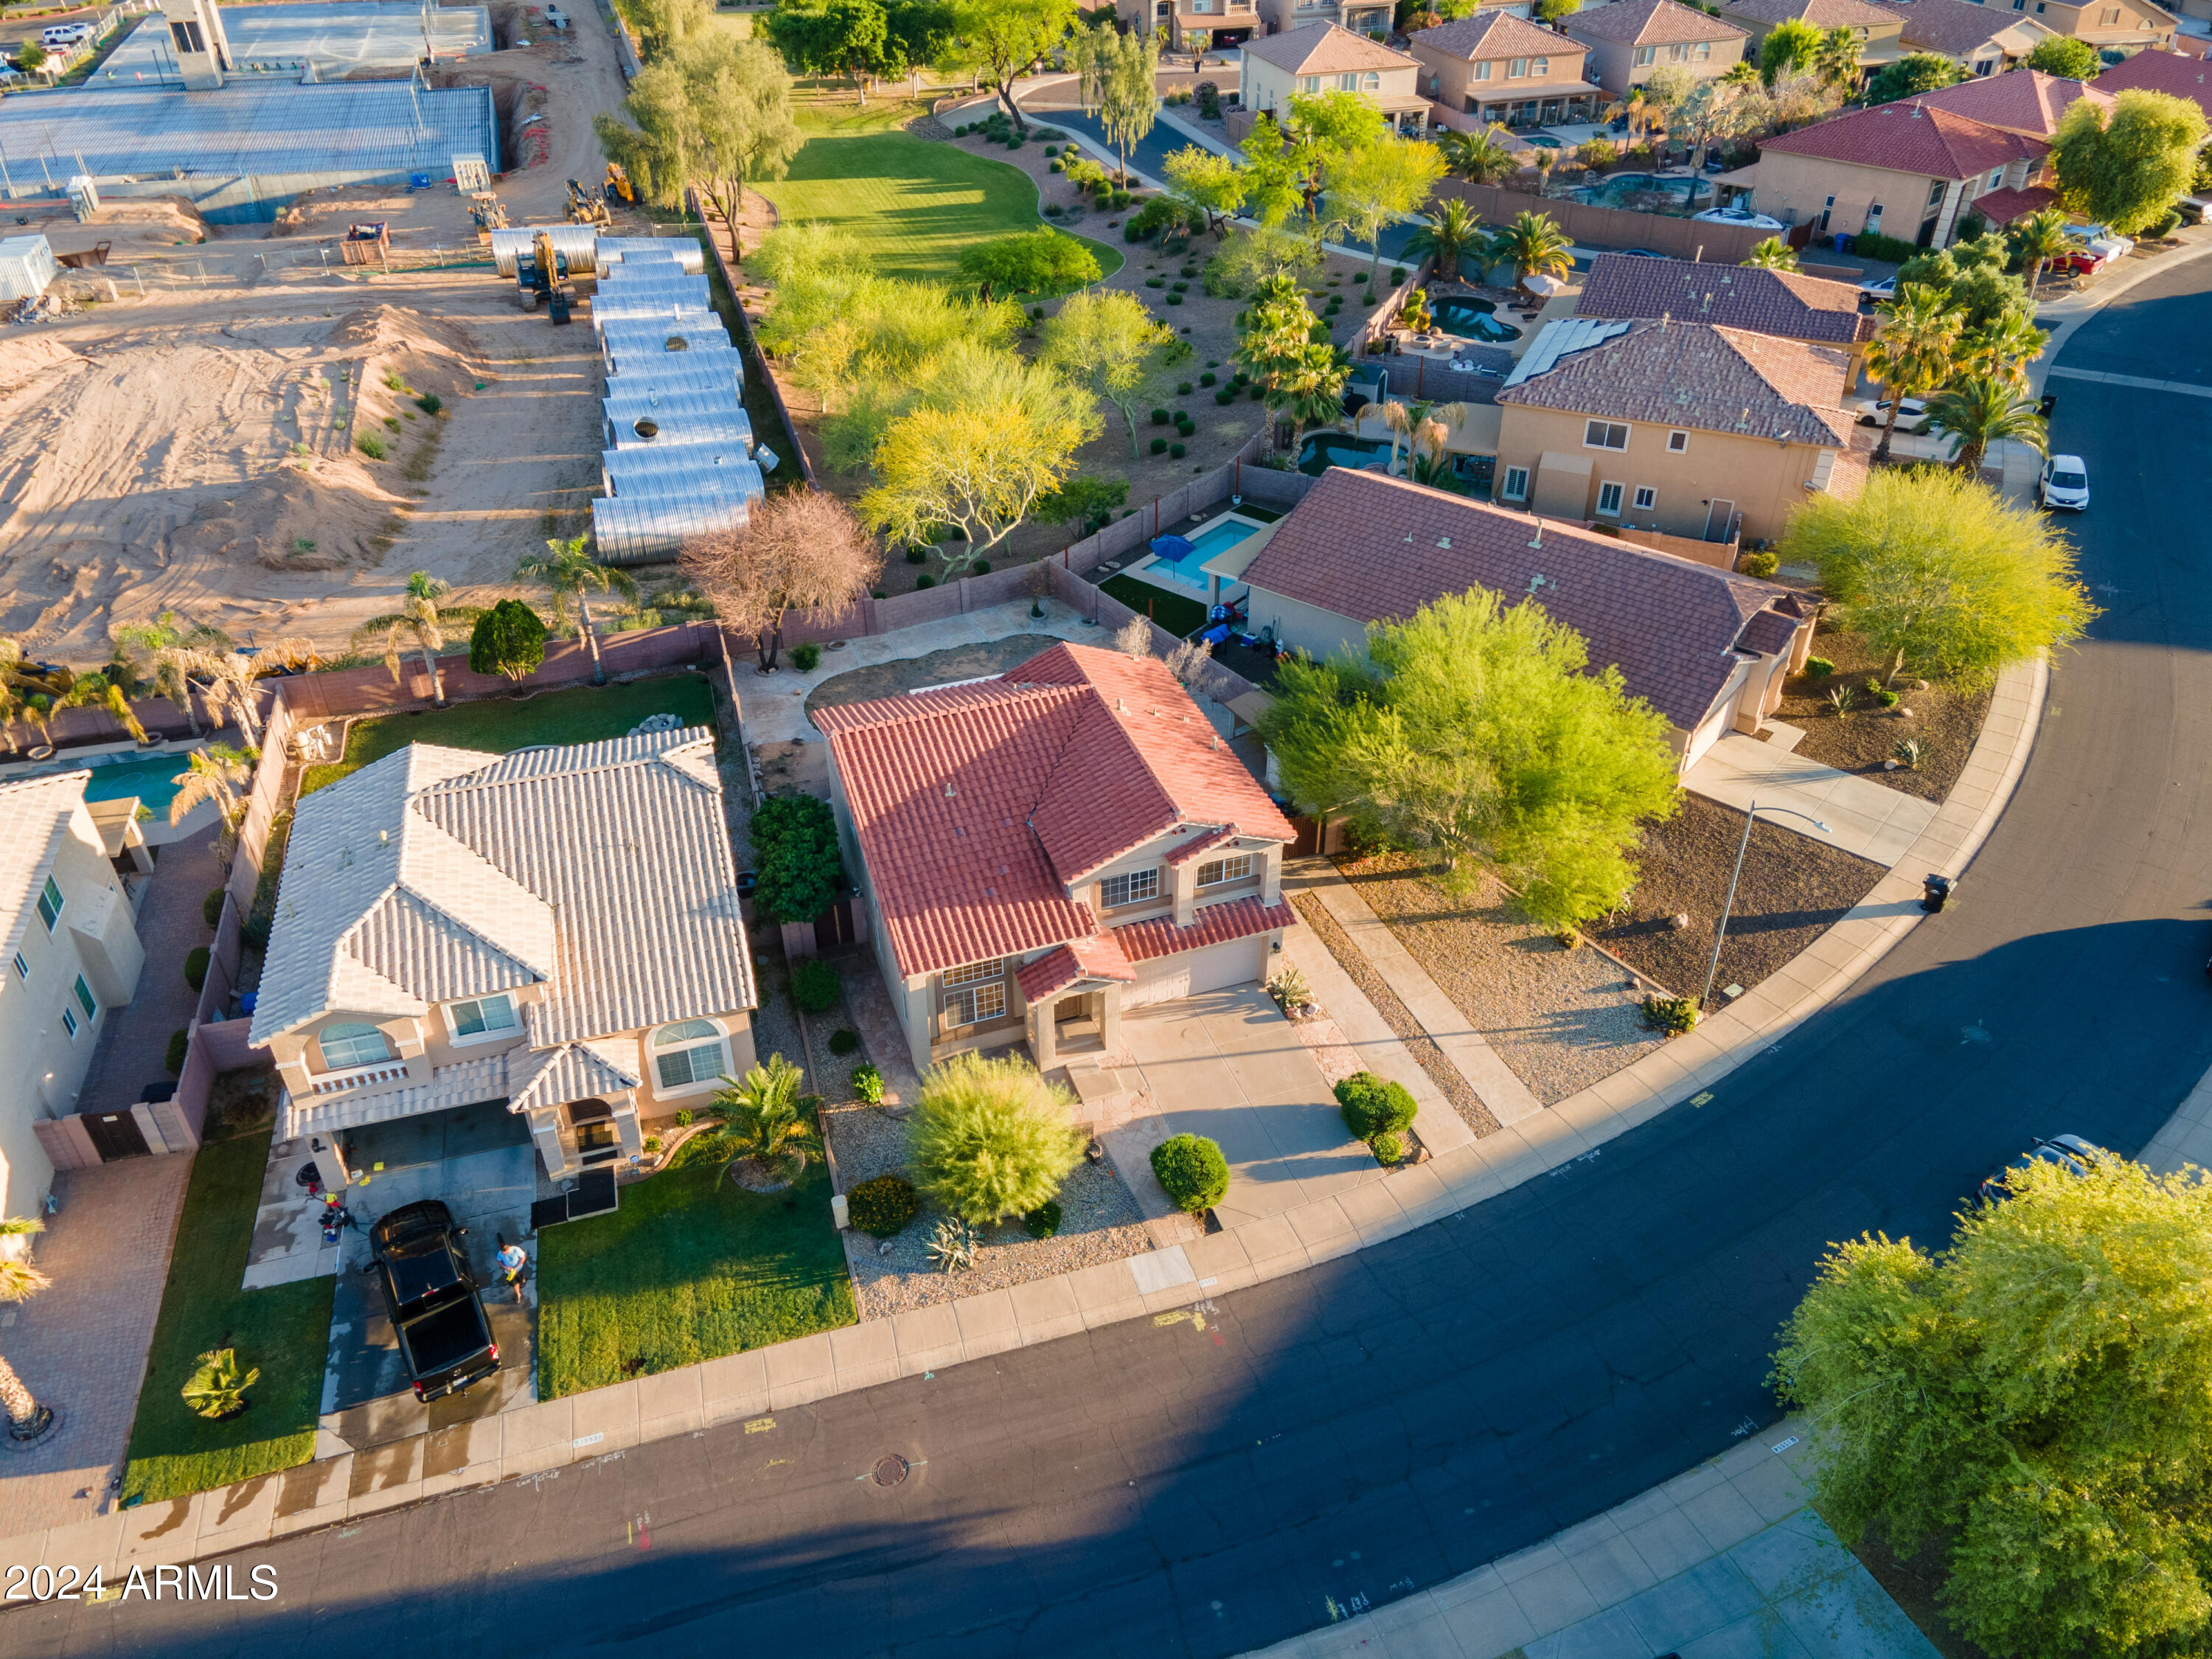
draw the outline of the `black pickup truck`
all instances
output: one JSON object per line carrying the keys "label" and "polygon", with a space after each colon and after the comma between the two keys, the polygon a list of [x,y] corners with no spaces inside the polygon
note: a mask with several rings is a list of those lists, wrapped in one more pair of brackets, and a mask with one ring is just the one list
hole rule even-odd
{"label": "black pickup truck", "polygon": [[428,1200],[403,1206],[380,1219],[370,1231],[374,1267],[416,1397],[427,1402],[460,1391],[497,1370],[499,1354],[460,1241],[466,1230],[455,1228],[451,1212],[442,1201]]}

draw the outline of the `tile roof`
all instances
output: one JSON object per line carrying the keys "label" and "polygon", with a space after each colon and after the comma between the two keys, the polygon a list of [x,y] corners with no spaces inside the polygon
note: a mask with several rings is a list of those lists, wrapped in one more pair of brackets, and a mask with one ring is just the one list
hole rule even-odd
{"label": "tile roof", "polygon": [[2110,106],[2112,95],[2081,82],[2023,68],[2002,73],[1969,78],[1954,85],[1916,95],[1915,100],[1926,107],[1943,109],[1983,124],[2047,139],[2066,108],[2085,95],[2099,106]]}
{"label": "tile roof", "polygon": [[1297,918],[1286,901],[1270,905],[1257,896],[1247,896],[1235,901],[1198,908],[1189,926],[1177,927],[1170,916],[1127,923],[1111,931],[1129,961],[1141,962],[1248,938],[1293,925]]}
{"label": "tile roof", "polygon": [[[1547,614],[1583,635],[1593,665],[1618,665],[1629,690],[1686,730],[1704,717],[1737,665],[1734,647],[1750,618],[1787,597],[1776,585],[1641,548],[1632,544],[1373,473],[1330,468],[1310,491],[1246,576],[1251,586],[1363,623],[1403,619],[1443,595],[1481,586],[1514,601],[1534,591]],[[1265,618],[1265,601],[1255,598],[1254,616]]]}
{"label": "tile roof", "polygon": [[631,1070],[638,1060],[635,1042],[626,1038],[618,1042],[568,1042],[550,1049],[508,1051],[507,1083],[509,1111],[520,1113],[538,1107],[619,1094],[639,1085],[641,1078]]}
{"label": "tile roof", "polygon": [[335,1010],[378,1016],[420,1014],[432,1003],[538,982],[549,988],[523,1010],[530,1043],[540,1048],[754,1006],[756,1000],[711,736],[702,727],[498,756],[416,743],[302,799],[296,808],[252,1039],[256,1044]]}
{"label": "tile roof", "polygon": [[1856,286],[1790,272],[1672,259],[1600,254],[1577,301],[1577,312],[1583,318],[1655,319],[1668,315],[1679,321],[1703,322],[1796,339],[1851,343],[1872,338],[1878,319],[1861,313]]}
{"label": "tile roof", "polygon": [[1631,45],[1672,45],[1747,38],[1748,30],[1671,0],[1614,0],[1610,3],[1577,12],[1561,21],[1565,31],[1576,38],[1606,40]]}
{"label": "tile roof", "polygon": [[[0,942],[0,963],[14,956],[35,912],[35,899],[51,872],[90,777],[88,771],[80,770],[21,779],[0,785],[0,919],[4,919],[4,940]],[[10,974],[3,983],[12,987],[15,981]]]}
{"label": "tile roof", "polygon": [[1486,9],[1474,15],[1420,31],[1411,36],[1412,46],[1427,47],[1441,55],[1469,61],[1534,56],[1584,49],[1580,43],[1554,30],[1498,9]]}
{"label": "tile roof", "polygon": [[1097,930],[1089,908],[1068,897],[1068,890],[1115,858],[1181,825],[1239,824],[1255,839],[1292,841],[1291,827],[1160,661],[1061,642],[992,681],[817,711],[845,787],[868,873],[902,971],[912,975],[1088,937]]}
{"label": "tile roof", "polygon": [[1018,969],[1016,977],[1025,1002],[1033,1004],[1054,995],[1085,979],[1131,982],[1136,978],[1135,969],[1111,933],[1065,944]]}
{"label": "tile roof", "polygon": [[1838,27],[1874,28],[1899,21],[1900,11],[1863,0],[1723,0],[1723,13],[1770,26],[1790,20],[1800,20],[1823,29]]}
{"label": "tile roof", "polygon": [[499,1100],[508,1095],[508,1053],[501,1053],[434,1068],[428,1083],[381,1091],[363,1091],[300,1098],[283,1090],[279,1104],[279,1140],[331,1133],[424,1113]]}
{"label": "tile roof", "polygon": [[1166,856],[1164,862],[1170,868],[1176,868],[1218,848],[1231,843],[1239,838],[1241,833],[1232,823],[1179,845]]}
{"label": "tile roof", "polygon": [[[1900,37],[1905,46],[1936,52],[1954,57],[1965,57],[2014,27],[2034,20],[2008,9],[1979,3],[1979,0],[1911,0],[1899,8],[1905,20]],[[2044,26],[2036,24],[2034,32],[2039,34],[2051,33]]]}
{"label": "tile roof", "polygon": [[1779,654],[1788,650],[1802,623],[1801,619],[1776,610],[1768,610],[1754,615],[1747,624],[1737,642],[1739,649],[1768,655]]}
{"label": "tile roof", "polygon": [[1984,193],[1971,203],[1966,211],[1978,215],[1991,226],[2002,227],[2058,204],[2057,191],[2050,186],[2033,185],[2021,190],[2002,189]]}
{"label": "tile roof", "polygon": [[2212,116],[2212,63],[2179,52],[2148,49],[2134,54],[2100,74],[2092,84],[2094,91],[2113,94],[2130,89],[2153,90],[2192,100]]}
{"label": "tile roof", "polygon": [[1274,35],[1247,40],[1242,52],[1291,74],[1323,74],[1354,70],[1416,68],[1418,61],[1330,21],[1310,24]]}
{"label": "tile roof", "polygon": [[[1559,357],[1553,366],[1525,377],[1517,370],[1498,393],[1498,402],[1841,448],[1850,441],[1855,419],[1840,407],[1849,364],[1845,355],[1829,348],[1739,329],[1663,320],[1633,322],[1625,333]],[[1560,319],[1547,329],[1581,321]],[[1533,345],[1523,364],[1537,356]]]}
{"label": "tile roof", "polygon": [[[1949,179],[1965,179],[2021,157],[2041,158],[2050,147],[2041,142],[1936,107],[1925,107],[1915,98],[1850,112],[1761,142],[1760,149]],[[1929,4],[1956,4],[1968,12],[1981,9],[1961,0],[1915,0],[1915,9]]]}

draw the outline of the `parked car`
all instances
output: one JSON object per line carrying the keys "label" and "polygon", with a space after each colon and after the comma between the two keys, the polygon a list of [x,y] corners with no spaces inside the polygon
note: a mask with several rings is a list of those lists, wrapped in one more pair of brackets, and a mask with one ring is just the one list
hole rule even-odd
{"label": "parked car", "polygon": [[2074,248],[2054,258],[2045,268],[2050,274],[2068,276],[2091,276],[2100,270],[2107,261],[2106,254],[2085,246]]}
{"label": "parked car", "polygon": [[2069,222],[2065,227],[2067,234],[2110,260],[2120,258],[2133,252],[2136,245],[2134,240],[2098,223]]}
{"label": "parked car", "polygon": [[2053,455],[2046,461],[2039,475],[2037,489],[2039,503],[2045,508],[2079,512],[2086,510],[2091,498],[2085,465],[2079,456]]}
{"label": "parked car", "polygon": [[81,22],[48,27],[41,32],[40,44],[50,50],[72,46],[89,37],[93,32],[93,25]]}
{"label": "parked car", "polygon": [[1894,276],[1861,283],[1859,289],[1863,304],[1878,304],[1893,298],[1897,286]]}
{"label": "parked car", "polygon": [[[1881,428],[1888,422],[1891,401],[1862,398],[1847,399],[1844,407],[1855,414],[1860,425]],[[1904,400],[1896,430],[1911,434],[1924,433],[1929,428],[1927,405],[1923,399],[1909,398]]]}
{"label": "parked car", "polygon": [[1789,228],[1782,222],[1771,216],[1737,208],[1715,207],[1692,216],[1694,222],[1728,224],[1764,230],[1780,232]]}
{"label": "parked car", "polygon": [[2075,1134],[2063,1133],[2046,1139],[2036,1139],[2027,1151],[1985,1178],[1978,1189],[1983,1200],[1996,1202],[2009,1193],[2008,1176],[2013,1172],[2039,1162],[2057,1164],[2076,1176],[2087,1176],[2090,1166],[2104,1155],[2100,1150]]}
{"label": "parked car", "polygon": [[467,1230],[456,1228],[449,1208],[441,1200],[427,1200],[398,1208],[378,1221],[371,1230],[373,1264],[416,1398],[428,1402],[460,1391],[497,1371],[499,1355],[462,1243]]}
{"label": "parked car", "polygon": [[1630,257],[1652,258],[1661,258],[1668,257],[1652,250],[1641,247],[1615,250],[1621,257]]}

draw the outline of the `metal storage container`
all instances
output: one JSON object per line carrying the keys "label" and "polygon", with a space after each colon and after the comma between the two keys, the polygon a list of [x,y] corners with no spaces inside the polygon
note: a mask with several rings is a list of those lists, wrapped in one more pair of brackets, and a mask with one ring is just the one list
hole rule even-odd
{"label": "metal storage container", "polygon": [[711,530],[743,528],[749,517],[745,505],[728,499],[688,500],[671,495],[647,495],[633,498],[599,498],[591,503],[597,556],[605,564],[624,566],[674,561],[685,538]]}
{"label": "metal storage container", "polygon": [[661,283],[680,280],[704,284],[707,280],[702,272],[687,271],[679,260],[662,255],[635,255],[623,263],[602,265],[598,275],[602,286],[611,289],[643,283]]}
{"label": "metal storage container", "polygon": [[764,477],[757,464],[745,458],[737,446],[694,443],[667,451],[653,446],[640,449],[607,451],[603,453],[603,485],[609,493],[625,498],[646,495],[696,495],[758,501],[764,495]]}
{"label": "metal storage container", "polygon": [[611,315],[626,310],[635,313],[653,313],[675,309],[711,313],[712,304],[703,277],[676,277],[666,281],[627,285],[602,285],[593,295],[592,307],[594,315]]}
{"label": "metal storage container", "polygon": [[641,376],[633,384],[629,377],[618,375],[609,380],[602,405],[610,418],[625,418],[646,415],[688,415],[712,413],[741,416],[744,413],[738,392],[732,386],[653,388]]}
{"label": "metal storage container", "polygon": [[666,321],[681,323],[716,317],[716,313],[696,296],[671,295],[633,299],[623,296],[598,296],[592,305],[592,317],[596,328],[603,332],[606,325],[623,320],[650,324]]}
{"label": "metal storage container", "polygon": [[0,303],[42,295],[58,273],[58,266],[45,234],[28,234],[0,239]]}
{"label": "metal storage container", "polygon": [[632,253],[672,253],[689,274],[702,274],[705,269],[704,250],[696,238],[688,236],[660,238],[617,237],[601,234],[596,238],[605,264],[620,264]]}
{"label": "metal storage container", "polygon": [[590,225],[563,224],[495,229],[489,232],[491,252],[498,275],[509,277],[516,276],[519,255],[531,252],[538,234],[550,235],[556,252],[564,258],[570,276],[592,275],[597,269],[594,252],[597,233]]}

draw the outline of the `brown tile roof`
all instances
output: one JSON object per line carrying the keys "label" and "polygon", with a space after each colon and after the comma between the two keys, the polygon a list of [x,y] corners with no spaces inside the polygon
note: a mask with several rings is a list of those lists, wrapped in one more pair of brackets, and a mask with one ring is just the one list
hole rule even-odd
{"label": "brown tile roof", "polygon": [[[1733,650],[1748,620],[1788,594],[1775,585],[1376,473],[1331,468],[1323,474],[1243,576],[1251,587],[1364,623],[1403,619],[1442,596],[1481,586],[1515,602],[1533,592],[1547,614],[1583,635],[1594,665],[1618,665],[1630,694],[1643,698],[1678,726],[1689,730],[1707,713],[1739,661]],[[1266,599],[1255,597],[1253,617],[1266,620]]]}
{"label": "brown tile roof", "polygon": [[[1846,113],[1760,143],[1761,149],[1808,155],[1846,163],[1950,179],[1966,179],[2021,157],[2041,158],[2050,149],[2044,143],[1911,99]],[[1963,10],[1979,10],[1960,0],[1915,0],[1915,9],[1929,4],[1959,4]]]}
{"label": "brown tile roof", "polygon": [[1234,822],[1255,839],[1292,841],[1292,828],[1160,661],[1060,643],[991,682],[819,709],[815,721],[827,732],[878,906],[902,971],[915,974],[1090,937],[1097,932],[1091,910],[1068,898],[1068,888],[1117,855],[1185,823],[1211,828]]}
{"label": "brown tile roof", "polygon": [[2034,185],[2021,189],[1998,189],[1976,198],[1965,211],[1981,216],[1992,227],[2002,227],[2057,204],[2057,192],[2050,186]]}
{"label": "brown tile roof", "polygon": [[1771,26],[1790,20],[1801,20],[1822,29],[1838,27],[1873,28],[1899,21],[1899,11],[1862,0],[1723,0],[1723,14]]}
{"label": "brown tile roof", "polygon": [[1848,444],[1855,420],[1840,407],[1849,362],[1844,354],[1823,346],[1711,325],[1639,321],[1622,333],[1559,357],[1554,366],[1500,390],[1498,402],[1728,434],[1842,447]]}
{"label": "brown tile roof", "polygon": [[1671,0],[1614,0],[1610,3],[1577,12],[1562,21],[1565,30],[1577,39],[1600,40],[1631,45],[1674,45],[1747,38],[1749,31]]}
{"label": "brown tile roof", "polygon": [[1418,61],[1330,21],[1310,24],[1274,35],[1248,40],[1242,49],[1243,52],[1291,74],[1324,74],[1355,70],[1413,68]]}
{"label": "brown tile roof", "polygon": [[1686,261],[1607,254],[1599,256],[1577,301],[1577,315],[1597,318],[1655,319],[1668,315],[1679,321],[1705,322],[1790,338],[1850,343],[1871,338],[1878,320],[1860,312],[1858,289],[1853,285],[1788,272]]}
{"label": "brown tile roof", "polygon": [[1293,925],[1297,918],[1289,904],[1282,901],[1270,906],[1255,896],[1198,908],[1189,927],[1176,927],[1170,917],[1130,922],[1110,931],[1130,962],[1140,962],[1255,936]]}
{"label": "brown tile roof", "polygon": [[1788,650],[1802,621],[1776,609],[1759,612],[1749,620],[1738,641],[1739,649],[1770,655],[1781,654]]}
{"label": "brown tile roof", "polygon": [[1085,979],[1101,979],[1128,983],[1136,978],[1135,969],[1113,934],[1074,941],[1054,950],[1018,969],[1016,978],[1026,1002],[1036,1003]]}
{"label": "brown tile roof", "polygon": [[1583,46],[1560,33],[1497,9],[1484,9],[1473,15],[1418,32],[1410,38],[1413,47],[1426,47],[1443,56],[1468,61],[1510,58],[1583,52]]}
{"label": "brown tile roof", "polygon": [[2034,20],[2005,8],[1978,3],[1974,0],[1912,0],[1899,7],[1905,20],[1900,37],[1905,46],[1958,57],[1966,56],[2013,26]]}
{"label": "brown tile roof", "polygon": [[2112,96],[2081,82],[2019,68],[2004,73],[1970,78],[1952,86],[1916,95],[1916,100],[1926,107],[1943,109],[1986,125],[2047,139],[2068,106],[2084,95],[2099,105],[2109,106]]}
{"label": "brown tile roof", "polygon": [[2113,94],[2130,89],[2154,90],[2193,100],[2212,117],[2212,64],[2200,58],[2153,49],[2137,52],[2100,75],[2092,85],[2095,91]]}

